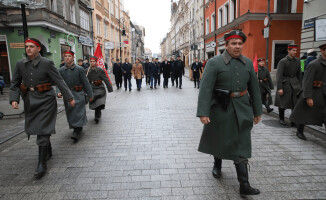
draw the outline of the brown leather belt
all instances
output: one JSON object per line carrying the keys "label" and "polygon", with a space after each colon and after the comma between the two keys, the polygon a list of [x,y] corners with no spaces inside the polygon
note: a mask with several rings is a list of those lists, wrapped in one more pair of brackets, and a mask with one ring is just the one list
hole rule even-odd
{"label": "brown leather belt", "polygon": [[83,90],[83,86],[73,86],[72,90],[76,90],[74,91],[79,92]]}
{"label": "brown leather belt", "polygon": [[29,91],[33,92],[37,91],[41,93],[47,91],[48,91],[52,89],[52,87],[51,83],[46,83],[38,85],[35,87],[27,87],[26,85],[22,84],[20,86],[21,92],[24,94],[26,94],[28,90]]}
{"label": "brown leather belt", "polygon": [[236,98],[241,97],[247,94],[247,89],[241,92],[233,92],[229,95],[233,98]]}
{"label": "brown leather belt", "polygon": [[102,84],[102,80],[94,80],[96,81],[92,81],[91,83],[97,86]]}
{"label": "brown leather belt", "polygon": [[321,88],[323,86],[323,82],[321,81],[313,81],[313,87]]}

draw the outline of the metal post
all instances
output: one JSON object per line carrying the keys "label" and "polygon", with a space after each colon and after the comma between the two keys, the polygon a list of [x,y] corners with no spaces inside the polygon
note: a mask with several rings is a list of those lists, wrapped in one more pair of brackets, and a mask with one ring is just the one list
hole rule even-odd
{"label": "metal post", "polygon": [[[268,61],[269,61],[268,57],[269,43],[269,37],[267,37],[266,40],[266,66],[268,69]],[[270,0],[267,0],[268,4],[267,17],[268,15],[269,22],[267,26],[269,29],[270,25]],[[270,33],[270,30],[269,31]]]}
{"label": "metal post", "polygon": [[26,16],[25,4],[21,4],[22,19],[23,25],[24,39],[25,41],[28,37],[27,21]]}

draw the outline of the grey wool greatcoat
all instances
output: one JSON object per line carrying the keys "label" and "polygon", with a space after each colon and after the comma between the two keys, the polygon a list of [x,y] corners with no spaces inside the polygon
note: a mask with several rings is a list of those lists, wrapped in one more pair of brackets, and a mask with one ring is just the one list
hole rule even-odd
{"label": "grey wool greatcoat", "polygon": [[[326,60],[320,56],[320,57],[310,63],[309,64],[305,73],[303,80],[303,91],[289,119],[294,122],[303,124],[308,125],[315,125],[322,126],[322,123],[326,123]],[[312,98],[314,103],[313,107],[309,107],[306,103],[306,98]],[[322,87],[313,87],[313,81],[322,81],[323,83]]]}
{"label": "grey wool greatcoat", "polygon": [[[103,109],[105,108],[106,96],[105,86],[103,85],[105,84],[107,88],[108,92],[112,92],[113,90],[112,86],[109,80],[106,75],[104,70],[98,67],[93,68],[89,67],[90,68],[85,69],[85,72],[93,90],[94,95],[94,99],[93,101],[89,103],[89,108],[92,110],[94,110],[98,108]],[[95,86],[94,81],[98,81],[96,80],[101,80],[103,81],[101,85],[96,85]]]}
{"label": "grey wool greatcoat", "polygon": [[[277,89],[275,99],[275,106],[285,109],[293,109],[297,101],[297,93],[298,95],[301,89],[302,77],[300,61],[298,58],[290,58],[290,56],[287,56],[279,61],[276,76],[277,85]],[[281,97],[278,93],[279,89],[283,89],[283,94]]]}
{"label": "grey wool greatcoat", "polygon": [[[209,117],[211,122],[204,126],[198,150],[201,152],[213,155],[221,159],[236,160],[240,158],[251,158],[251,130],[253,126],[253,118],[262,114],[261,100],[257,76],[254,70],[252,61],[246,57],[242,56],[236,59],[231,57],[226,50],[222,55],[216,56],[208,61],[203,74],[198,98],[197,117],[205,116]],[[226,89],[235,92],[239,92],[248,90],[249,94],[235,98],[231,98],[226,111],[225,112],[214,95],[214,89]]]}
{"label": "grey wool greatcoat", "polygon": [[66,102],[74,97],[51,60],[42,57],[39,54],[33,61],[28,58],[24,59],[17,62],[10,89],[10,97],[9,102],[15,101],[19,102],[21,95],[24,102],[25,120],[25,130],[28,135],[48,135],[55,134],[55,128],[57,112],[57,107],[56,94],[54,89],[47,91],[41,93],[37,91],[29,91],[25,94],[21,94],[20,85],[23,82],[28,88],[35,87],[41,84],[50,83],[57,86],[61,91],[65,102]]}
{"label": "grey wool greatcoat", "polygon": [[[71,107],[66,101],[65,103],[66,115],[68,123],[70,128],[75,128],[84,126],[87,122],[85,102],[85,94],[87,94],[89,98],[93,98],[94,95],[92,89],[84,71],[84,68],[74,64],[70,67],[65,66],[59,69],[59,72],[61,76],[64,80],[68,87],[71,91],[74,97],[75,102],[75,106]],[[74,90],[74,86],[83,86],[83,90],[78,92]],[[57,87],[57,92],[61,92],[60,91]]]}
{"label": "grey wool greatcoat", "polygon": [[[269,71],[266,67],[258,67],[258,76],[259,86],[261,94],[262,101],[264,102],[268,101],[267,102],[270,106],[273,102],[271,92],[274,88],[274,87]],[[266,99],[266,95],[268,95],[268,99]]]}

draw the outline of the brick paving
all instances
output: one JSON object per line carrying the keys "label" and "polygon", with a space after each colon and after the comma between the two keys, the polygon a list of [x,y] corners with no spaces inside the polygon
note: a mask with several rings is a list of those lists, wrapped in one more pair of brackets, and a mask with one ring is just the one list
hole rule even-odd
{"label": "brick paving", "polygon": [[[107,108],[103,113],[101,122],[96,125],[93,120],[94,111],[88,111],[89,124],[84,129],[82,139],[74,145],[70,138],[71,134],[64,113],[59,113],[57,121],[57,134],[51,137],[53,148],[53,157],[48,163],[48,173],[40,180],[33,179],[33,175],[37,162],[37,147],[33,136],[29,141],[22,135],[14,144],[1,149],[0,156],[0,199],[140,199],[157,200],[184,199],[188,200],[227,199],[240,199],[235,169],[232,161],[223,161],[222,178],[218,180],[212,177],[211,172],[214,157],[197,152],[197,150],[202,128],[199,119],[195,117],[198,91],[188,79],[184,78],[184,86],[182,90],[174,88],[150,90],[143,85],[141,93],[135,89],[136,85],[133,79],[133,92],[126,92],[122,90],[115,91],[108,95]],[[326,199],[326,141],[306,133],[307,141],[299,140],[295,135],[295,128],[278,126],[278,120],[268,115],[263,115],[261,124],[255,126],[252,132],[253,157],[250,161],[250,183],[261,190],[261,195],[248,197],[248,199]]]}

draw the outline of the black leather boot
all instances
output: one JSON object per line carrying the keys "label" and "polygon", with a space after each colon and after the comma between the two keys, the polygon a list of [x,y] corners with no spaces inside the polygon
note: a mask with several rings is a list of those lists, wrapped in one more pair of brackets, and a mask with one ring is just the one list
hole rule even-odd
{"label": "black leather boot", "polygon": [[236,169],[237,173],[238,180],[240,184],[240,195],[256,195],[260,194],[260,191],[257,189],[251,187],[248,180],[248,169],[247,167],[248,163],[238,163],[240,164],[235,164]]}
{"label": "black leather boot", "polygon": [[35,178],[39,178],[43,177],[46,172],[47,167],[46,164],[46,159],[48,150],[48,146],[39,146],[39,159],[37,169],[35,171],[34,176]]}
{"label": "black leather boot", "polygon": [[49,142],[48,150],[46,158],[46,160],[49,160],[52,156],[52,149],[51,142]]}
{"label": "black leather boot", "polygon": [[303,132],[304,130],[304,125],[302,124],[298,124],[297,128],[297,132],[296,133],[297,137],[303,140],[307,140],[307,138],[305,136]]}
{"label": "black leather boot", "polygon": [[95,111],[95,119],[94,119],[97,124],[99,121],[100,115],[100,111],[101,110],[97,109]]}
{"label": "black leather boot", "polygon": [[215,157],[214,158],[214,164],[212,172],[212,174],[214,178],[220,178],[221,176],[222,161],[223,160]]}
{"label": "black leather boot", "polygon": [[279,123],[282,125],[286,125],[285,121],[284,120],[284,116],[285,110],[281,108],[279,108]]}
{"label": "black leather boot", "polygon": [[272,112],[274,109],[269,107],[271,106],[266,102],[264,102],[264,104],[268,113]]}

